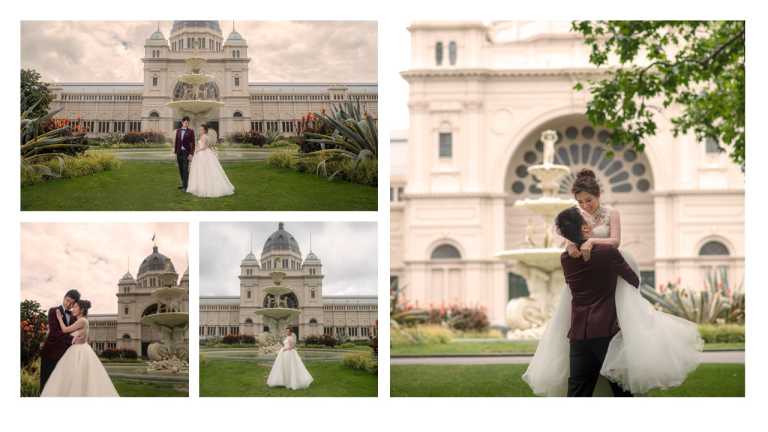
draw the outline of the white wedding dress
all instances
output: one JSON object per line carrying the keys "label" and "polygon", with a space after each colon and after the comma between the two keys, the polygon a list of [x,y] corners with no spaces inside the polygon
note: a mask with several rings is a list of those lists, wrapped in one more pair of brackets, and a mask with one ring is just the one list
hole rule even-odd
{"label": "white wedding dress", "polygon": [[208,146],[208,135],[203,135],[198,142],[190,167],[187,192],[199,197],[218,197],[230,195],[234,194],[234,187],[229,180],[219,161],[215,152]]}
{"label": "white wedding dress", "polygon": [[[612,392],[605,378],[617,383],[624,389],[638,395],[646,393],[652,389],[664,389],[680,386],[689,374],[696,369],[701,361],[702,340],[695,323],[657,310],[641,295],[640,291],[621,278],[618,277],[616,291],[616,309],[620,330],[611,340],[601,371],[601,376],[595,389],[594,396],[611,396]],[[567,285],[563,289],[556,309],[544,332],[528,368],[522,378],[531,388],[535,394],[542,396],[566,396],[570,371],[569,341],[567,337],[571,322],[571,292]],[[592,237],[608,238],[609,228],[606,224],[593,227]],[[625,251],[621,251],[624,258],[636,274],[640,275],[639,268],[632,256]]]}
{"label": "white wedding dress", "polygon": [[268,387],[275,387],[282,386],[294,390],[307,388],[312,383],[313,379],[305,367],[295,348],[296,340],[295,336],[292,335],[285,338],[283,342],[283,347],[278,354],[274,362],[267,381]]}
{"label": "white wedding dress", "polygon": [[71,345],[60,359],[41,393],[41,397],[73,396],[82,397],[114,397],[119,396],[106,370],[96,354],[87,342],[89,326],[87,319],[80,318],[84,323],[84,327],[72,333],[73,338],[81,334],[85,336],[86,343]]}

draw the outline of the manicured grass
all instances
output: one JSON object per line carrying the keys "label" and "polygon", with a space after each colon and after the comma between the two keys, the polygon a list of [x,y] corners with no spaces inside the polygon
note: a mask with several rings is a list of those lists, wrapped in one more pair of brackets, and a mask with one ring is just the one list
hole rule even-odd
{"label": "manicured grass", "polygon": [[308,389],[300,390],[291,390],[284,388],[270,388],[265,384],[272,366],[255,362],[217,359],[208,359],[200,363],[200,396],[206,397],[271,396],[291,396],[306,397],[310,396],[331,397],[357,397],[366,396],[375,397],[377,393],[377,377],[369,373],[344,367],[340,362],[306,362],[305,365],[314,380]]}
{"label": "manicured grass", "polygon": [[172,383],[141,382],[130,380],[125,380],[117,378],[112,379],[114,385],[121,397],[188,397],[188,389],[184,386]]}
{"label": "manicured grass", "polygon": [[[396,397],[530,397],[534,396],[527,384],[520,379],[528,365],[511,364],[507,365],[391,365],[391,396]],[[654,391],[649,396],[744,396],[744,364],[702,364],[680,388],[664,391]]]}
{"label": "manicured grass", "polygon": [[[443,344],[401,345],[396,345],[391,347],[391,355],[408,356],[461,355],[482,355],[505,354],[532,354],[536,351],[537,341],[516,341],[498,340],[500,341],[476,342],[465,342],[455,341]],[[745,343],[718,343],[716,344],[705,344],[704,351],[715,350],[744,350]]]}
{"label": "manicured grass", "polygon": [[377,190],[373,187],[341,181],[331,181],[313,174],[301,173],[288,169],[273,168],[260,161],[224,163],[223,167],[235,188],[235,195],[218,198],[198,198],[177,189],[180,182],[176,163],[159,162],[124,161],[119,169],[76,178],[56,180],[21,188],[21,210],[252,210],[288,210],[301,211],[332,210],[345,211],[354,210],[377,210]]}

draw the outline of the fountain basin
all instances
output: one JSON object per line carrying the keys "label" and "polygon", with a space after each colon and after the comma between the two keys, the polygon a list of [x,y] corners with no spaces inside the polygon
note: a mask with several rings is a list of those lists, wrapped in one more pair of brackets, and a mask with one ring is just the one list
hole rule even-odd
{"label": "fountain basin", "polygon": [[180,300],[186,294],[186,290],[182,288],[174,287],[165,287],[161,288],[156,288],[152,293],[152,297],[158,301],[162,303],[166,304]]}
{"label": "fountain basin", "polygon": [[214,81],[214,77],[210,75],[204,74],[186,73],[179,76],[178,79],[179,81],[195,86],[199,86],[205,84],[209,82]]}
{"label": "fountain basin", "polygon": [[290,318],[298,316],[300,312],[298,309],[286,308],[267,308],[255,310],[255,313],[270,318],[277,320],[281,320]]}
{"label": "fountain basin", "polygon": [[553,222],[552,220],[555,215],[568,208],[577,205],[576,201],[572,199],[565,199],[557,197],[542,197],[538,198],[528,198],[521,200],[515,201],[515,207],[523,207],[539,215],[541,215],[548,219],[546,222],[548,224]]}
{"label": "fountain basin", "polygon": [[264,292],[267,294],[271,294],[277,297],[283,295],[292,293],[292,290],[286,287],[282,286],[271,286],[266,288],[265,287]]}
{"label": "fountain basin", "polygon": [[185,312],[167,312],[165,313],[158,313],[144,316],[142,319],[142,324],[153,325],[171,329],[184,327],[188,325],[189,314]]}
{"label": "fountain basin", "polygon": [[503,259],[511,260],[515,260],[527,266],[539,269],[547,273],[551,273],[561,268],[560,256],[564,252],[564,248],[524,248],[499,252],[496,256]]}
{"label": "fountain basin", "polygon": [[179,100],[167,103],[167,106],[176,109],[194,114],[200,114],[205,113],[214,108],[219,108],[225,105],[223,102],[212,100]]}

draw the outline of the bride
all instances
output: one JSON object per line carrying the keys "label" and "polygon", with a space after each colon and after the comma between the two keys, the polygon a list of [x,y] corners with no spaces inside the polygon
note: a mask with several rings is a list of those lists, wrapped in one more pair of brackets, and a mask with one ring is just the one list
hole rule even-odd
{"label": "bride", "polygon": [[71,345],[65,352],[57,364],[41,393],[41,397],[58,396],[119,396],[113,384],[100,360],[87,341],[89,329],[89,323],[86,317],[91,305],[90,301],[81,299],[74,304],[71,311],[76,320],[72,325],[66,326],[60,310],[56,310],[56,315],[63,333],[70,333],[75,337],[82,335],[86,338],[86,343]]}
{"label": "bride", "polygon": [[289,327],[286,331],[286,337],[283,341],[283,346],[279,352],[274,362],[267,381],[267,386],[272,387],[283,386],[293,390],[308,388],[313,379],[305,367],[295,348],[296,342],[296,338]]}
{"label": "bride", "polygon": [[200,130],[200,138],[196,147],[193,158],[190,165],[190,171],[187,192],[199,197],[219,197],[234,194],[234,187],[227,177],[212,147],[212,143],[209,143],[208,126],[203,123]]}
{"label": "bride", "polygon": [[[695,323],[657,310],[632,286],[620,277],[617,281],[615,298],[617,315],[620,330],[611,340],[600,372],[601,377],[595,390],[595,395],[611,395],[607,379],[618,384],[625,390],[635,394],[643,394],[652,389],[665,389],[679,386],[699,364],[703,343]],[[556,309],[543,334],[533,358],[523,378],[537,395],[556,396],[565,396],[570,372],[568,331],[571,324],[571,291],[565,285]],[[572,189],[585,220],[591,227],[592,235],[578,248],[568,241],[567,250],[570,256],[589,260],[592,248],[596,244],[607,244],[619,248],[621,237],[620,216],[618,211],[600,204],[600,189],[593,171],[584,168],[577,176]],[[625,251],[620,251],[634,272],[639,275],[639,269],[633,257]]]}

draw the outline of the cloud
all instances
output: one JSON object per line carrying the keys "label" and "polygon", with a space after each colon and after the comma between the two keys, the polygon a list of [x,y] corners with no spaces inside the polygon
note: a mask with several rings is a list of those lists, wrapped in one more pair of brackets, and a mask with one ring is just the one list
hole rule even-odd
{"label": "cloud", "polygon": [[23,223],[21,229],[21,298],[37,300],[44,309],[60,303],[65,292],[70,289],[78,289],[83,297],[93,302],[91,313],[117,313],[117,282],[129,269],[134,278],[142,260],[152,252],[152,234],[157,233],[159,251],[170,258],[180,276],[187,269],[188,233],[187,223],[129,224],[125,223],[105,224],[99,223],[83,224],[61,223]]}
{"label": "cloud", "polygon": [[[292,234],[299,244],[303,257],[309,253],[309,240],[311,232],[312,250],[320,259],[323,265],[323,295],[376,295],[378,263],[377,256],[377,232],[375,223],[365,222],[342,222],[316,223],[286,222],[285,229]],[[277,223],[220,223],[202,223],[200,229],[200,294],[204,296],[217,295],[239,295],[239,268],[241,260],[248,254],[252,241],[254,254],[259,258],[265,241],[277,228]]]}
{"label": "cloud", "polygon": [[[377,82],[377,24],[373,21],[313,21],[299,22],[277,21],[246,21],[236,23],[236,30],[247,40],[251,60],[249,68],[250,82]],[[42,74],[44,80],[64,82],[142,82],[144,46],[145,41],[157,28],[158,22],[80,21],[21,21],[21,64],[23,68],[33,68]],[[172,21],[159,22],[161,30],[168,39]],[[225,40],[231,30],[231,25],[221,25]]]}

